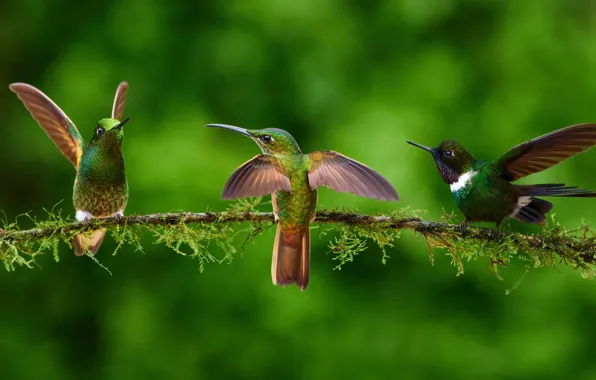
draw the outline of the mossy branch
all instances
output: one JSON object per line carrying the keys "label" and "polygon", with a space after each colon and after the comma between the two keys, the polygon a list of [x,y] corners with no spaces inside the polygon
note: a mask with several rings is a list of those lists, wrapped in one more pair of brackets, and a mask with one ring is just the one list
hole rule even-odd
{"label": "mossy branch", "polygon": [[[463,262],[480,257],[488,258],[489,267],[498,275],[498,269],[509,264],[513,257],[526,262],[526,268],[551,266],[562,263],[580,270],[591,278],[596,272],[596,237],[588,225],[572,230],[565,229],[553,220],[550,226],[543,228],[540,235],[527,235],[519,233],[502,231],[495,239],[490,228],[471,227],[465,232],[459,231],[458,224],[449,222],[450,215],[438,221],[424,221],[414,212],[406,209],[397,211],[390,215],[367,215],[350,212],[319,210],[314,225],[319,227],[330,226],[321,230],[322,234],[338,232],[329,242],[330,252],[338,262],[337,269],[367,248],[367,239],[374,241],[383,251],[383,263],[387,258],[387,247],[391,247],[403,229],[412,231],[426,238],[432,263],[434,248],[445,248],[452,259],[459,275],[464,271]],[[231,261],[237,251],[233,238],[243,231],[248,232],[243,245],[267,228],[273,225],[273,214],[269,212],[254,212],[257,200],[241,202],[227,211],[195,213],[185,212],[126,216],[121,219],[111,218],[93,220],[88,223],[78,222],[50,214],[48,220],[36,223],[36,228],[20,229],[15,222],[0,231],[0,256],[7,270],[15,270],[15,263],[31,267],[36,255],[53,250],[55,260],[59,261],[58,242],[63,241],[69,244],[75,234],[102,228],[110,230],[118,244],[118,248],[127,242],[142,251],[139,231],[146,230],[154,234],[157,243],[163,243],[178,253],[199,259],[202,269],[205,262]],[[225,255],[219,258],[213,255],[209,246],[211,240],[221,247]],[[239,222],[249,226],[239,231],[231,227]],[[187,254],[182,248],[185,244],[191,249]]]}

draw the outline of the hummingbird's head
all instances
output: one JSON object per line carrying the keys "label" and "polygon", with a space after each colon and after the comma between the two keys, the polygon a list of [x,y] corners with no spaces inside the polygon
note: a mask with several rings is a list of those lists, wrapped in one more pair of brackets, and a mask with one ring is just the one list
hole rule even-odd
{"label": "hummingbird's head", "polygon": [[475,159],[462,145],[457,142],[452,140],[448,140],[440,143],[437,147],[431,148],[411,141],[407,141],[408,143],[431,153],[434,159],[440,174],[446,183],[451,184],[457,182],[460,176],[472,169],[472,165]]}
{"label": "hummingbird's head", "polygon": [[207,127],[214,127],[226,129],[238,132],[250,138],[257,143],[263,153],[272,155],[279,154],[289,154],[302,153],[298,145],[292,136],[286,131],[275,128],[271,128],[256,130],[249,130],[230,125],[218,124],[208,124]]}
{"label": "hummingbird's head", "polygon": [[95,128],[95,132],[92,138],[89,143],[90,145],[103,146],[111,145],[115,143],[121,143],[123,136],[123,126],[128,122],[129,118],[128,117],[121,121],[117,120],[108,118],[100,120],[97,124]]}

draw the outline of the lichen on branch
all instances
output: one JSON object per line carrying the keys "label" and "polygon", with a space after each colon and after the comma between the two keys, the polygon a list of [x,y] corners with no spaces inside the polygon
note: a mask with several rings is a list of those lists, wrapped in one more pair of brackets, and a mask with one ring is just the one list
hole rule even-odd
{"label": "lichen on branch", "polygon": [[[462,233],[451,220],[453,216],[446,216],[438,221],[426,221],[419,218],[420,212],[402,208],[388,215],[366,215],[348,211],[328,210],[319,210],[313,224],[321,228],[323,240],[329,234],[329,252],[338,263],[337,268],[353,260],[356,255],[367,250],[370,240],[381,248],[383,264],[389,256],[389,250],[399,238],[402,231],[411,231],[423,237],[428,244],[431,263],[435,249],[445,249],[451,257],[458,275],[464,273],[464,262],[479,258],[486,258],[491,269],[498,275],[499,268],[509,265],[513,259],[520,259],[529,269],[562,264],[580,270],[585,277],[593,277],[596,272],[596,236],[587,224],[569,231],[553,220],[537,235],[528,235],[503,230],[496,239],[492,234],[492,228],[472,227]],[[5,225],[0,232],[0,258],[8,271],[14,270],[18,265],[32,268],[38,255],[51,252],[58,262],[60,242],[70,245],[74,235],[100,228],[108,228],[117,243],[116,253],[122,245],[131,245],[137,250],[142,250],[141,235],[147,232],[153,235],[155,243],[163,244],[177,253],[199,260],[201,270],[207,262],[230,262],[248,242],[268,228],[273,226],[273,214],[269,212],[259,212],[253,211],[261,199],[252,199],[235,203],[230,209],[220,212],[183,212],[125,216],[120,220],[113,218],[97,219],[85,224],[50,212],[46,221],[34,221],[35,228],[22,229],[15,223]],[[213,244],[219,246],[224,254],[217,256],[213,251]],[[240,244],[235,240],[239,235],[244,239]]]}

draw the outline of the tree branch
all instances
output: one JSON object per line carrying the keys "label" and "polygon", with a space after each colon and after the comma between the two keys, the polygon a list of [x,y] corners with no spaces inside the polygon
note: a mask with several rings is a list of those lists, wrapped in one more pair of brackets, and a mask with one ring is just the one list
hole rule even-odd
{"label": "tree branch", "polygon": [[[466,232],[461,232],[455,224],[438,221],[424,221],[419,218],[401,215],[367,215],[344,212],[322,210],[318,212],[314,224],[337,224],[341,234],[350,235],[352,239],[371,238],[384,249],[385,245],[390,245],[400,231],[409,230],[421,234],[428,242],[432,257],[433,248],[447,248],[460,272],[463,272],[462,256],[469,259],[474,255],[487,256],[495,270],[500,266],[507,265],[513,256],[524,257],[531,260],[534,267],[540,266],[555,265],[557,260],[578,269],[588,271],[590,275],[596,273],[593,267],[596,263],[596,237],[587,225],[574,230],[566,230],[557,224],[543,230],[541,235],[526,235],[519,233],[502,231],[496,241],[492,235],[492,229],[471,226]],[[187,212],[144,215],[131,215],[118,219],[114,218],[96,219],[86,223],[56,218],[38,224],[36,228],[21,230],[13,225],[4,230],[0,230],[0,255],[4,256],[8,253],[19,249],[32,256],[42,252],[31,249],[32,243],[46,242],[41,248],[53,246],[56,256],[58,240],[69,242],[74,234],[101,228],[112,230],[126,230],[130,227],[159,228],[163,229],[185,227],[194,224],[198,230],[212,227],[212,234],[188,236],[176,244],[174,240],[181,235],[176,235],[169,240],[163,239],[167,245],[179,252],[178,248],[182,242],[191,244],[193,239],[225,239],[224,235],[232,230],[221,230],[226,226],[236,223],[246,222],[255,225],[273,221],[273,214],[269,212],[235,211],[193,213]],[[331,244],[333,251],[349,249],[337,244],[341,239],[336,239],[336,243]],[[257,228],[255,235],[263,229]],[[1,247],[12,247],[11,251]],[[193,251],[198,252],[199,248],[194,247]],[[363,249],[350,253],[354,255]],[[218,236],[216,230],[222,232]],[[56,242],[48,245],[48,241]]]}

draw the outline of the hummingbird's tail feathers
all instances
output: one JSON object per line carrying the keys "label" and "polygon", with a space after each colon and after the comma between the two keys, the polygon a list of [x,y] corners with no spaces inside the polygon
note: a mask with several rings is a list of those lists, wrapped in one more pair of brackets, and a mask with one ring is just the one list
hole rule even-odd
{"label": "hummingbird's tail feathers", "polygon": [[563,184],[537,184],[535,185],[517,185],[516,187],[521,190],[522,195],[527,196],[545,196],[568,197],[596,197],[596,192],[591,190],[583,189],[573,186],[566,186]]}
{"label": "hummingbird's tail feathers", "polygon": [[82,234],[76,235],[73,242],[74,247],[76,256],[81,256],[85,253],[86,249],[90,251],[94,256],[97,253],[104,239],[106,233],[105,229],[93,231],[91,238]]}
{"label": "hummingbird's tail feathers", "polygon": [[514,212],[513,217],[521,221],[528,223],[539,224],[543,224],[546,218],[545,214],[546,214],[552,209],[553,205],[549,202],[541,199],[529,197],[521,197],[519,202],[521,206]]}
{"label": "hummingbird's tail feathers", "polygon": [[545,215],[551,210],[553,206],[550,202],[533,197],[539,196],[564,197],[596,197],[596,192],[579,188],[574,186],[566,186],[563,184],[536,184],[534,185],[515,185],[519,191],[520,195],[517,208],[512,215],[514,218],[528,223],[543,224],[545,220]]}
{"label": "hummingbird's tail feathers", "polygon": [[296,233],[285,233],[278,223],[273,252],[271,273],[273,284],[283,286],[290,285],[295,283],[301,290],[305,290],[309,282],[310,264],[310,230],[308,226],[306,230]]}

